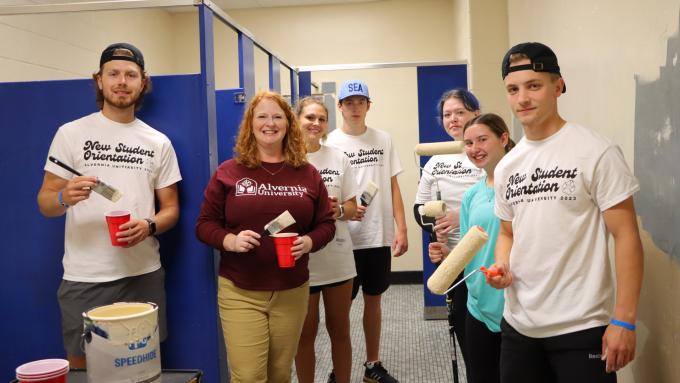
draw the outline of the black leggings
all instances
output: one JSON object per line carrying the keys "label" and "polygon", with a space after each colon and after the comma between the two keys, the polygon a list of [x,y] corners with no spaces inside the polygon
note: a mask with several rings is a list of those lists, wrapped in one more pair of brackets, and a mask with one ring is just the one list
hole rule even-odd
{"label": "black leggings", "polygon": [[466,343],[466,351],[467,381],[469,383],[500,383],[500,377],[501,333],[492,332],[485,324],[477,319],[467,312],[465,323]]}
{"label": "black leggings", "polygon": [[533,338],[520,334],[503,319],[501,323],[502,340],[501,347],[501,383],[541,383],[545,382],[566,383],[584,382],[593,383],[616,383],[616,372],[606,373],[606,363],[601,358],[602,339],[606,326],[598,327],[557,336],[542,338]]}

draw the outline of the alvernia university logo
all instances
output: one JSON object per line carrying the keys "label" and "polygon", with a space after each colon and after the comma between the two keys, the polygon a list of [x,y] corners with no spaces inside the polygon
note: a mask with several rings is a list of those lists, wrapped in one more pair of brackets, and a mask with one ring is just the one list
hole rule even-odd
{"label": "alvernia university logo", "polygon": [[257,182],[249,178],[243,178],[236,183],[236,189],[235,196],[246,195],[257,195]]}
{"label": "alvernia university logo", "polygon": [[259,184],[251,178],[243,178],[236,182],[236,187],[235,196],[254,196],[258,195],[263,196],[288,197],[302,197],[307,193],[307,189],[305,186],[297,185],[274,185],[270,183],[265,183]]}

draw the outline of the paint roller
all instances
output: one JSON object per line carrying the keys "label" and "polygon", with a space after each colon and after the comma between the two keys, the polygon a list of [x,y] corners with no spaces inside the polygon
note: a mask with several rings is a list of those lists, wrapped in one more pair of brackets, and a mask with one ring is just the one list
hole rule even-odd
{"label": "paint roller", "polygon": [[[424,216],[434,218],[436,219],[442,217],[446,214],[447,210],[446,204],[440,200],[433,201],[427,201],[424,205],[418,206],[418,210],[420,223],[421,226],[431,226],[431,232],[434,233],[434,223],[430,222],[424,222],[423,219]],[[436,240],[436,237],[433,238]]]}
{"label": "paint roller", "polygon": [[447,212],[447,208],[445,202],[437,199],[433,201],[428,201],[423,205],[419,207],[419,213],[423,216],[431,217],[436,219],[445,216]]}
{"label": "paint roller", "polygon": [[420,166],[419,165],[416,156],[428,156],[440,154],[455,154],[462,153],[464,148],[464,143],[461,141],[451,141],[447,142],[421,143],[414,146],[414,160],[418,168],[432,176],[435,180],[436,194],[437,200],[427,202],[418,208],[418,212],[420,215],[421,226],[432,226],[432,234],[434,234],[434,224],[430,223],[426,224],[422,221],[422,216],[437,218],[443,217],[446,213],[446,205],[441,199],[441,193],[438,184],[437,177]]}
{"label": "paint roller", "polygon": [[450,141],[448,142],[444,142],[422,143],[415,145],[414,151],[417,155],[422,156],[428,156],[444,154],[458,154],[464,151],[464,141]]}
{"label": "paint roller", "polygon": [[473,226],[456,246],[451,251],[446,258],[430,277],[427,282],[428,289],[434,294],[443,295],[447,292],[455,279],[479,250],[488,240],[488,235],[480,226]]}

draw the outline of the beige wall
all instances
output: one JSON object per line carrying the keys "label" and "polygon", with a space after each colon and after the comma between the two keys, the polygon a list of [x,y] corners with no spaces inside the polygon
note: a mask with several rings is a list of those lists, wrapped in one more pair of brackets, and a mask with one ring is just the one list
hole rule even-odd
{"label": "beige wall", "polygon": [[470,32],[470,17],[469,0],[452,0],[453,7],[451,17],[451,22],[454,27],[454,31],[451,37],[451,41],[454,51],[454,56],[463,59],[470,57],[470,43],[471,39]]}
{"label": "beige wall", "polygon": [[[508,0],[510,45],[523,41],[541,41],[552,47],[557,53],[568,90],[560,99],[561,114],[567,119],[584,124],[605,134],[621,146],[631,168],[634,162],[635,96],[635,77],[643,82],[659,78],[659,67],[665,65],[668,39],[678,35],[678,16],[680,9],[680,0],[660,0],[652,3],[610,0],[576,0],[560,2],[538,2],[530,0]],[[621,382],[680,382],[680,376],[680,282],[680,264],[657,247],[645,229],[645,222],[641,222],[645,255],[645,276],[638,318],[638,348],[636,361],[619,375]],[[677,203],[673,201],[670,208],[677,209]]]}
{"label": "beige wall", "polygon": [[500,66],[502,58],[508,48],[508,37],[507,8],[505,0],[472,0],[469,5],[470,43],[470,89],[480,100],[484,112],[495,113],[503,117],[506,121],[510,121],[511,114],[508,108],[500,73]]}
{"label": "beige wall", "polygon": [[[124,41],[132,43],[143,51],[149,73],[155,74],[172,73],[174,69],[172,48],[174,36],[174,31],[171,13],[161,10],[135,10],[133,11],[110,11],[31,15],[0,16],[0,65],[0,82],[67,79],[88,77],[97,70],[99,58],[102,50],[110,43]],[[129,26],[123,29],[121,25]],[[135,24],[135,28],[128,27]]]}
{"label": "beige wall", "polygon": [[449,0],[421,0],[417,1],[401,0],[386,0],[367,3],[302,7],[267,8],[251,10],[235,10],[228,13],[256,36],[258,40],[278,53],[285,59],[298,66],[351,63],[364,63],[410,61],[434,61],[456,59],[457,48],[453,39],[456,29],[451,20],[453,13],[453,2]]}

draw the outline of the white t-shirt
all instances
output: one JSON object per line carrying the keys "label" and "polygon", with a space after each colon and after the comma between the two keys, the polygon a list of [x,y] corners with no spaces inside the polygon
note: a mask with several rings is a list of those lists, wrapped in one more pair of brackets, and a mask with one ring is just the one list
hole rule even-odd
{"label": "white t-shirt", "polygon": [[620,149],[601,134],[572,123],[567,123],[556,133],[542,141],[531,141],[524,138],[501,161],[495,170],[496,215],[502,220],[511,221],[514,236],[509,265],[514,277],[513,283],[505,291],[504,317],[511,326],[524,335],[532,337],[549,337],[605,325],[610,321],[614,300],[614,281],[612,265],[608,252],[608,236],[602,212],[625,200],[639,189],[639,184],[627,166]]}
{"label": "white t-shirt", "polygon": [[402,172],[402,167],[390,137],[386,132],[368,127],[363,134],[356,136],[346,134],[340,129],[336,129],[329,134],[326,144],[342,151],[349,157],[350,165],[354,168],[360,191],[365,191],[369,181],[376,183],[379,189],[368,208],[362,221],[349,221],[349,227],[354,249],[361,249],[391,246],[394,239],[395,224],[393,215],[391,185],[391,177],[397,175]]}
{"label": "white t-shirt", "polygon": [[[87,199],[66,210],[64,269],[63,279],[84,282],[104,282],[151,272],[160,268],[159,243],[153,236],[130,248],[115,247],[111,245],[105,217],[106,212],[113,210],[130,210],[132,218],[146,218],[155,215],[155,190],[169,186],[181,180],[177,159],[170,141],[167,137],[138,119],[128,124],[117,123],[106,118],[100,111],[61,126],[54,137],[48,155],[53,156],[85,175],[98,177],[102,181],[123,193],[121,199],[115,203],[94,192]],[[47,160],[44,170],[67,180],[75,176],[71,173]]]}
{"label": "white t-shirt", "polygon": [[[308,267],[310,286],[319,286],[347,280],[356,276],[356,271],[353,254],[353,248],[348,226],[348,221],[335,220],[336,229],[334,239],[318,252],[310,254]],[[320,174],[328,191],[329,196],[336,196],[339,202],[343,202],[353,198],[358,194],[358,186],[356,182],[356,177],[347,157],[337,149],[322,145],[318,151],[306,154],[309,162],[316,167]]]}
{"label": "white t-shirt", "polygon": [[[420,204],[437,199],[437,184],[441,193],[441,198],[445,203],[448,210],[460,209],[460,207],[463,195],[468,188],[475,184],[484,176],[485,172],[477,167],[470,161],[466,155],[462,154],[456,154],[436,155],[431,157],[424,167],[419,183],[415,203]],[[452,234],[448,236],[448,244],[449,248],[453,248],[459,241],[459,228],[457,227]]]}

